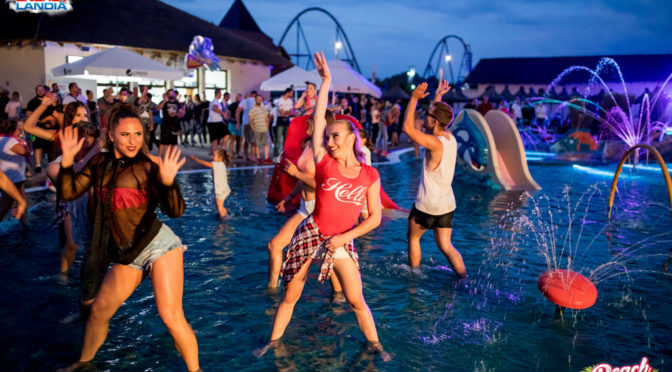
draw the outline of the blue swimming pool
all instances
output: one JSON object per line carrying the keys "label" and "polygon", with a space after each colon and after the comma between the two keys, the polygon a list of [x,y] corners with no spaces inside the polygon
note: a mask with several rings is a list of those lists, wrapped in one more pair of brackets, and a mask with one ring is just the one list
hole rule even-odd
{"label": "blue swimming pool", "polygon": [[[670,254],[672,223],[667,198],[660,173],[623,174],[611,222],[606,221],[609,177],[615,166],[593,168],[607,173],[591,172],[568,165],[530,165],[530,172],[543,189],[530,195],[482,189],[456,180],[454,186],[458,207],[454,220],[453,244],[461,251],[470,277],[458,281],[435,246],[430,232],[423,237],[423,258],[420,270],[408,270],[406,250],[406,215],[396,211],[385,211],[382,226],[355,243],[360,255],[364,292],[377,324],[380,339],[394,358],[388,364],[362,351],[364,339],[347,304],[332,297],[329,285],[319,285],[315,267],[280,347],[257,360],[251,351],[267,342],[275,308],[282,294],[267,292],[267,243],[285,220],[264,202],[271,169],[233,170],[228,177],[233,191],[226,204],[232,218],[220,221],[216,217],[210,173],[183,174],[177,177],[188,205],[184,217],[166,221],[190,248],[185,254],[184,311],[198,338],[202,370],[338,370],[577,371],[602,362],[616,366],[637,364],[645,355],[661,372],[672,358],[672,275],[663,268]],[[57,230],[50,228],[53,193],[31,193],[31,224],[25,231],[13,222],[0,225],[1,250],[0,273],[4,295],[0,297],[0,346],[4,351],[0,357],[4,370],[51,371],[77,359],[83,336],[82,323],[62,324],[58,321],[77,310],[79,254],[70,279],[64,284],[57,276],[59,255]],[[156,311],[150,282],[146,279],[111,321],[109,336],[96,357],[98,367],[105,371],[181,371],[185,367]],[[594,307],[580,311],[566,310],[564,323],[554,319],[554,306],[537,291],[537,278],[547,269],[546,246],[564,266],[570,256],[575,270],[602,280],[597,284],[599,296]],[[409,209],[415,196],[421,162],[407,152],[399,163],[378,166],[387,193],[401,205]]]}

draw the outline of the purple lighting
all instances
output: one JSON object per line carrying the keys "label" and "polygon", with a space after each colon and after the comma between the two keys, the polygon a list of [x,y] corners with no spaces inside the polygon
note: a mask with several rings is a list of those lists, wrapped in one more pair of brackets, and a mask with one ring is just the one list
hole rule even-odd
{"label": "purple lighting", "polygon": [[[592,106],[597,109],[597,114],[579,105],[572,105],[610,129],[614,134],[630,147],[640,143],[650,144],[653,130],[661,130],[660,141],[671,124],[658,121],[651,121],[651,113],[672,76],[672,74],[669,75],[652,100],[648,94],[644,95],[638,117],[634,117],[625,81],[617,62],[610,58],[601,58],[595,70],[582,66],[571,66],[558,75],[546,88],[549,93],[565,76],[577,71],[584,71],[592,75],[583,94],[584,98],[577,100]],[[613,93],[600,75],[609,69],[616,71],[625,97],[625,109],[619,104]],[[594,85],[601,85],[614,106],[609,111],[601,107],[598,102],[593,102],[586,99]]]}

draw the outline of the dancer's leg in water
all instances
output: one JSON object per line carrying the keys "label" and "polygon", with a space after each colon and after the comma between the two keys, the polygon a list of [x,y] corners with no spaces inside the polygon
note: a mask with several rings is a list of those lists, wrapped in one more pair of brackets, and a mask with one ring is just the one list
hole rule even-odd
{"label": "dancer's leg in water", "polygon": [[407,237],[408,249],[409,265],[411,268],[419,266],[421,259],[421,252],[420,239],[425,232],[428,231],[424,227],[417,223],[411,218],[408,222],[408,230]]}
{"label": "dancer's leg in water", "polygon": [[461,255],[457,249],[451,244],[451,238],[452,228],[435,228],[433,229],[435,241],[437,246],[448,260],[453,268],[455,274],[461,278],[467,277],[466,269]]}
{"label": "dancer's leg in water", "polygon": [[379,341],[374,320],[369,308],[364,299],[362,289],[361,275],[354,261],[350,258],[341,258],[339,259],[334,259],[334,265],[333,270],[343,287],[343,292],[355,315],[359,326],[370,346],[371,350],[377,353],[386,362],[391,360],[391,356],[385,351]]}
{"label": "dancer's leg in water", "polygon": [[308,259],[301,268],[294,276],[287,286],[283,297],[276,311],[271,338],[271,342],[276,341],[281,338],[285,330],[291,319],[294,308],[302,293],[308,274],[312,259]]}
{"label": "dancer's leg in water", "polygon": [[347,300],[355,314],[360,328],[364,335],[367,341],[375,342],[379,341],[374,321],[371,313],[364,299],[362,291],[362,284],[360,274],[354,261],[350,258],[342,258],[338,259],[334,259],[334,271],[342,285],[344,294]]}
{"label": "dancer's leg in water", "polygon": [[75,363],[62,371],[75,371],[81,364],[92,360],[98,350],[105,340],[108,332],[109,321],[118,309],[133,292],[141,282],[143,277],[143,272],[125,265],[115,264],[107,273],[96,298],[91,307],[91,311],[86,326],[83,346],[79,362]]}
{"label": "dancer's leg in water", "polygon": [[[277,288],[278,280],[283,260],[282,253],[285,247],[289,244],[294,233],[299,224],[305,219],[300,213],[296,213],[291,217],[290,217],[272,240],[268,243],[269,257],[269,267],[268,288]],[[331,284],[334,292],[342,292],[342,289],[337,277],[332,276]]]}
{"label": "dancer's leg in water", "polygon": [[176,348],[185,361],[189,371],[195,371],[199,369],[197,340],[192,329],[185,319],[182,305],[183,289],[183,248],[176,248],[164,254],[152,264],[151,275],[156,303],[159,314],[174,340]]}
{"label": "dancer's leg in water", "polygon": [[60,270],[61,274],[67,274],[74,261],[77,251],[78,245],[74,243],[72,224],[72,219],[70,214],[68,213],[63,221],[63,226],[65,238],[65,244],[62,250],[61,255],[61,261]]}
{"label": "dancer's leg in water", "polygon": [[296,213],[291,217],[289,218],[278,232],[268,244],[269,256],[269,267],[268,288],[276,288],[283,260],[282,253],[284,248],[289,244],[294,233],[299,224],[305,219],[300,213]]}

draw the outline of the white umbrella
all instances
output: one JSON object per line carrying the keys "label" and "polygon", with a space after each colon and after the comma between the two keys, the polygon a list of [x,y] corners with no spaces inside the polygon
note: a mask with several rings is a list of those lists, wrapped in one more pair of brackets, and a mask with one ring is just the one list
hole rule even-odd
{"label": "white umbrella", "polygon": [[353,69],[349,64],[341,60],[332,60],[327,62],[331,73],[332,81],[330,89],[334,92],[368,94],[379,99],[382,95],[382,90],[379,88]]}
{"label": "white umbrella", "polygon": [[137,53],[117,47],[114,47],[86,57],[78,61],[61,65],[52,69],[53,76],[94,75],[121,76],[144,79],[167,80],[169,81],[182,79],[184,75],[183,71],[176,70],[154,60],[144,57]]}
{"label": "white umbrella", "polygon": [[260,89],[264,91],[283,91],[290,87],[301,90],[306,89],[306,82],[311,82],[317,84],[319,83],[320,79],[319,75],[314,71],[309,72],[297,66],[293,66],[293,67],[278,74],[266,80],[261,83]]}

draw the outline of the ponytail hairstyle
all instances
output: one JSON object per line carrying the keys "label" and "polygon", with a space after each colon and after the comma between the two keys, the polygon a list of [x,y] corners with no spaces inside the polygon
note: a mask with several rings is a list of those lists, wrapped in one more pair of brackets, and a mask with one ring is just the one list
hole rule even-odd
{"label": "ponytail hairstyle", "polygon": [[[114,147],[113,143],[110,139],[110,135],[115,131],[121,119],[131,118],[136,119],[141,123],[140,118],[132,107],[128,103],[118,102],[113,107],[109,114],[107,129],[108,134],[105,138],[105,147],[109,153],[114,153]],[[143,139],[141,150],[144,154],[148,153],[145,142]],[[139,125],[142,129],[144,136],[144,125]]]}
{"label": "ponytail hairstyle", "polygon": [[349,120],[342,119],[340,120],[335,120],[332,122],[327,124],[327,128],[332,125],[343,124],[346,129],[347,129],[349,133],[353,133],[355,136],[355,140],[353,144],[353,151],[356,158],[361,164],[366,164],[366,158],[365,154],[361,150],[361,143],[359,131],[355,125]]}

